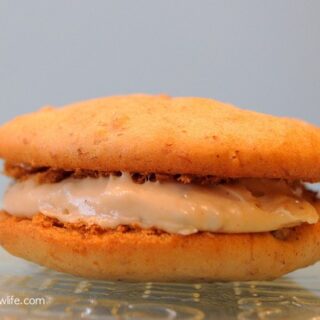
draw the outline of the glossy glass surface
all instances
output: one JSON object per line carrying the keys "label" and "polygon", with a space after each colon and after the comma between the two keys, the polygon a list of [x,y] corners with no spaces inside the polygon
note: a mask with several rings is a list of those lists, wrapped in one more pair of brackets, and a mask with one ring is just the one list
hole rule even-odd
{"label": "glossy glass surface", "polygon": [[[320,264],[293,273],[288,276],[272,282],[197,283],[191,284],[135,283],[92,281],[55,272],[15,258],[0,250],[0,319],[70,319],[74,318],[91,319],[239,319],[305,319],[320,320]],[[42,300],[34,305],[26,304],[24,298],[41,298]],[[13,302],[14,298],[20,299],[20,305]]]}

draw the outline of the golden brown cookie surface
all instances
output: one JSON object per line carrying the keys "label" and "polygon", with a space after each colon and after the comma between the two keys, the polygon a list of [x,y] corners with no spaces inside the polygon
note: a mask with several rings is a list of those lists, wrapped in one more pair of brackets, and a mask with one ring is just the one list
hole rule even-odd
{"label": "golden brown cookie surface", "polygon": [[0,128],[0,156],[14,163],[26,163],[36,166],[73,169],[77,168],[106,171],[154,172],[167,173],[187,173],[228,177],[261,177],[295,179],[315,181],[320,179],[320,129],[301,121],[271,116],[243,110],[211,99],[195,98],[172,98],[165,96],[132,95],[103,98],[81,102],[58,109],[50,108],[17,118]]}
{"label": "golden brown cookie surface", "polygon": [[251,280],[272,279],[299,268],[316,262],[320,257],[320,223],[313,225],[304,225],[295,228],[284,241],[269,233],[241,234],[227,234],[199,233],[188,236],[174,235],[166,233],[156,233],[144,231],[124,232],[120,230],[116,230],[103,233],[66,228],[49,224],[38,223],[28,219],[17,219],[0,212],[0,244],[12,254],[57,270],[85,277],[111,280],[158,281],[174,281]]}

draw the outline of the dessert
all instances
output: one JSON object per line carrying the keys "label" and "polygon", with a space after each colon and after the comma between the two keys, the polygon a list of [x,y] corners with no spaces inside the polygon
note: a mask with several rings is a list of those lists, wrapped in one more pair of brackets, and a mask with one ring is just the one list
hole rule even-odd
{"label": "dessert", "polygon": [[302,121],[272,116],[245,110],[212,99],[196,98],[173,98],[162,95],[129,95],[102,98],[76,103],[60,108],[46,107],[34,113],[18,117],[0,128],[0,157],[5,160],[4,172],[15,180],[5,193],[0,220],[0,244],[12,254],[60,271],[97,279],[147,281],[230,281],[272,279],[320,260],[320,242],[319,201],[315,193],[305,188],[305,182],[320,181],[320,129]]}

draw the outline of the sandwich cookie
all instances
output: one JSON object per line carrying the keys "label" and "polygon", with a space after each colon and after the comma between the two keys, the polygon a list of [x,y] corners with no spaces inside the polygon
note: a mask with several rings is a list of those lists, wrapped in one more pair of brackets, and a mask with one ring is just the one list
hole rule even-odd
{"label": "sandwich cookie", "polygon": [[4,172],[14,180],[4,195],[3,210],[0,214],[0,243],[7,250],[15,255],[60,271],[91,278],[114,280],[158,281],[231,281],[272,279],[320,260],[320,202],[315,193],[306,188],[305,182],[318,182],[320,178],[320,129],[302,121],[277,117],[240,109],[234,106],[210,99],[196,98],[173,98],[166,96],[131,95],[94,99],[57,108],[47,107],[37,112],[15,118],[0,128],[0,157],[5,160]]}

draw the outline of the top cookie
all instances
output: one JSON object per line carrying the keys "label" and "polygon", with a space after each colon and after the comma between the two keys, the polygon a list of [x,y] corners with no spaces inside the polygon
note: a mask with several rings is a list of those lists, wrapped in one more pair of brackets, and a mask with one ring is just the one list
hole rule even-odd
{"label": "top cookie", "polygon": [[302,121],[272,116],[240,109],[233,106],[210,99],[198,98],[173,98],[166,96],[131,95],[102,98],[76,103],[58,109],[49,107],[34,113],[17,117],[0,128],[0,156],[11,163],[26,163],[36,166],[44,166],[67,169],[86,169],[106,171],[116,171],[196,174],[223,177],[262,177],[271,178],[298,179],[310,181],[320,181],[320,129]]}

